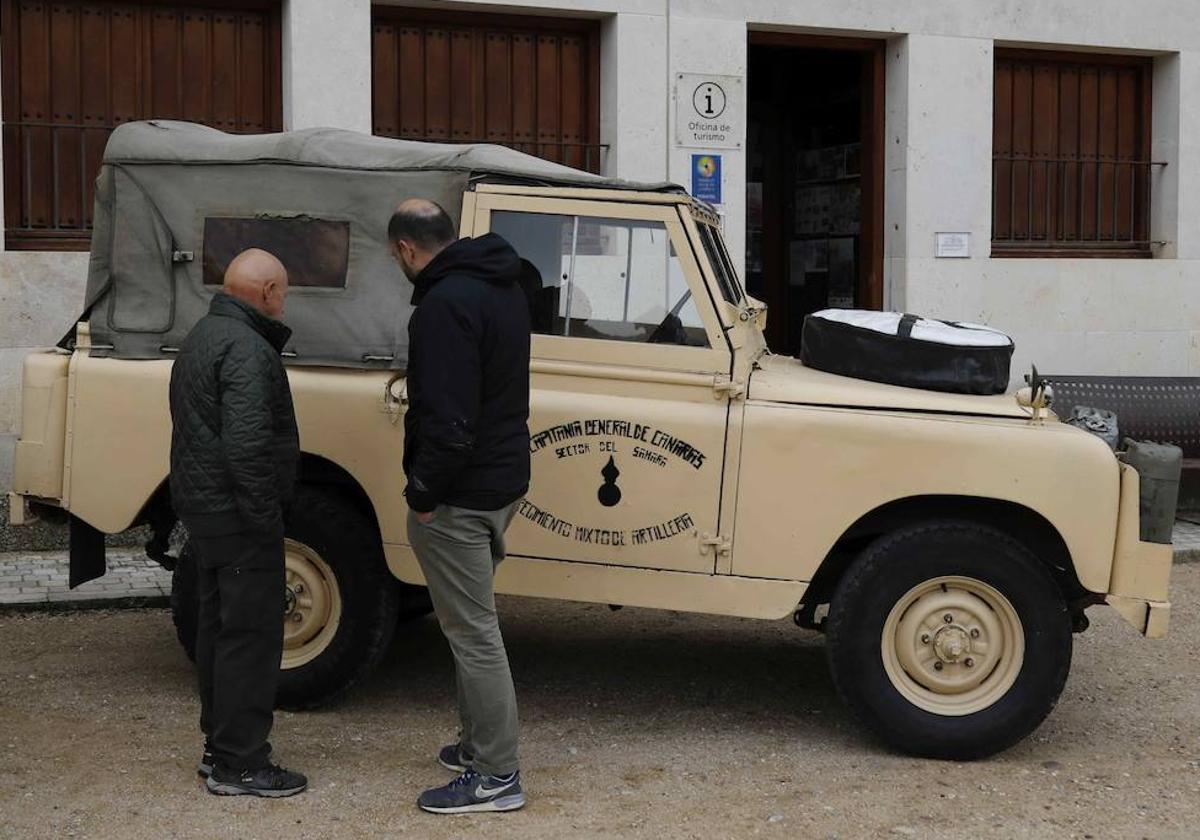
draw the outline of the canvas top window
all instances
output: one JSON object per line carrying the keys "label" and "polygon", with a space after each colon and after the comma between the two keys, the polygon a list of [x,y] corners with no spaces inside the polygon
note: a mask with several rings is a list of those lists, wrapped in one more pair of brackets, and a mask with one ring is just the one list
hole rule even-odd
{"label": "canvas top window", "polygon": [[218,286],[222,284],[226,268],[236,255],[250,248],[258,248],[274,255],[284,264],[288,274],[289,285],[294,289],[316,288],[341,289],[346,287],[349,258],[350,222],[307,217],[214,217],[203,219],[203,281],[205,285]]}

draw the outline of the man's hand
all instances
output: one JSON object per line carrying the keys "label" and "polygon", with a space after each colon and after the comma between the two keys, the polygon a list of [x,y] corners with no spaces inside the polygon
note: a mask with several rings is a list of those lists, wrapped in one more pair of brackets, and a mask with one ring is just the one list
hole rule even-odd
{"label": "man's hand", "polygon": [[434,519],[434,512],[418,512],[416,515],[420,523],[425,524],[429,524]]}

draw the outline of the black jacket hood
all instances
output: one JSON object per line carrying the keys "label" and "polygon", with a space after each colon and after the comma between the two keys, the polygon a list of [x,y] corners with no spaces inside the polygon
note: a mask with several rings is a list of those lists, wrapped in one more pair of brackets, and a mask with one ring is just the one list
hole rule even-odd
{"label": "black jacket hood", "polygon": [[522,270],[519,256],[506,240],[493,232],[479,237],[461,239],[448,246],[430,261],[413,282],[415,287],[411,303],[416,306],[430,289],[440,280],[449,275],[461,273],[501,286],[518,282]]}

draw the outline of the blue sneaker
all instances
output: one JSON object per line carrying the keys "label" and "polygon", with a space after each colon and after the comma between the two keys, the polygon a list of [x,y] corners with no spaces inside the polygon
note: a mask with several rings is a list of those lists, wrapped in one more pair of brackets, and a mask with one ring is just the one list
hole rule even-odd
{"label": "blue sneaker", "polygon": [[418,806],[424,811],[440,814],[455,814],[481,812],[500,812],[517,810],[525,806],[525,797],[521,788],[519,772],[503,777],[484,775],[469,769],[444,786],[425,791],[418,799]]}
{"label": "blue sneaker", "polygon": [[473,764],[473,755],[466,751],[460,742],[442,748],[437,758],[438,762],[447,769],[460,774],[471,768]]}

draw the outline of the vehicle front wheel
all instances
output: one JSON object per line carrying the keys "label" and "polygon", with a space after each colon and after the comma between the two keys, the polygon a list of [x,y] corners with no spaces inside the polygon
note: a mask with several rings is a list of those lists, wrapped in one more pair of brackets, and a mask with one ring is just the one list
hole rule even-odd
{"label": "vehicle front wheel", "polygon": [[[386,566],[377,530],[365,515],[335,495],[315,489],[301,487],[285,531],[284,646],[276,705],[291,709],[313,708],[326,704],[351,687],[381,659],[390,644],[402,606],[413,613],[420,610],[419,592],[402,602],[400,585]],[[190,658],[194,659],[198,608],[194,546],[186,545],[173,577],[172,608],[178,638]]]}
{"label": "vehicle front wheel", "polygon": [[1071,619],[1064,597],[1046,568],[1027,548],[999,531],[969,522],[947,521],[913,526],[878,539],[852,564],[838,585],[830,606],[827,649],[835,684],[847,703],[876,735],[899,750],[919,756],[959,760],[980,758],[1010,747],[1037,727],[1052,710],[1065,684],[1072,653]]}

